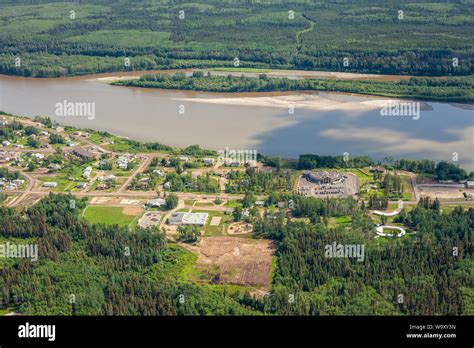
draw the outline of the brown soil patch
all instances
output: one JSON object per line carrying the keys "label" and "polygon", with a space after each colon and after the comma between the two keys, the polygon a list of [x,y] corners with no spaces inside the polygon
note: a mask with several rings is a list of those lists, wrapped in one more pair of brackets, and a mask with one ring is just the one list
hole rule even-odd
{"label": "brown soil patch", "polygon": [[463,192],[466,191],[471,191],[469,190],[456,188],[438,187],[420,187],[419,189],[421,197],[429,197],[432,199],[436,198],[445,200],[448,199],[464,199]]}
{"label": "brown soil patch", "polygon": [[94,205],[99,205],[108,204],[111,200],[111,198],[107,197],[94,197],[90,200],[89,204]]}
{"label": "brown soil patch", "polygon": [[127,206],[123,208],[122,213],[126,215],[132,215],[134,216],[138,214],[143,211],[143,209],[139,207],[131,206]]}
{"label": "brown soil patch", "polygon": [[230,237],[203,237],[197,246],[187,246],[198,255],[197,266],[201,272],[201,276],[200,280],[215,283],[225,283],[249,286],[270,287],[270,278],[272,259],[274,248],[270,240],[255,240],[246,238]]}
{"label": "brown soil patch", "polygon": [[231,235],[237,235],[248,234],[253,233],[253,227],[251,224],[243,222],[236,222],[238,223],[231,224],[226,232]]}

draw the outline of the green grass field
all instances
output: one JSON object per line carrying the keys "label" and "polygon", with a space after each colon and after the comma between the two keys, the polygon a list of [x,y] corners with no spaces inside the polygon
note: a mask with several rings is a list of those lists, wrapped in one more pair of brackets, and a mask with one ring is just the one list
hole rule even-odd
{"label": "green grass field", "polygon": [[242,207],[242,204],[240,200],[229,200],[223,205],[226,207],[231,208]]}
{"label": "green grass field", "polygon": [[346,227],[348,226],[350,227],[351,226],[352,218],[351,216],[344,216],[340,217],[334,218],[329,218],[328,227],[333,228],[340,226]]}
{"label": "green grass field", "polygon": [[94,224],[101,223],[109,225],[130,226],[132,222],[136,221],[138,217],[142,213],[133,215],[124,214],[123,211],[124,208],[120,207],[94,206],[88,205],[83,212],[83,217],[89,222]]}
{"label": "green grass field", "polygon": [[14,308],[10,307],[11,308],[1,309],[0,310],[0,316],[5,316],[5,315],[10,313],[13,312],[14,312]]}
{"label": "green grass field", "polygon": [[[202,229],[204,232],[203,236],[219,236],[226,235],[227,228],[229,223],[232,218],[231,216],[227,215],[220,211],[201,210],[195,209],[191,212],[198,213],[209,213],[208,219],[206,225]],[[218,226],[211,226],[210,223],[213,217],[221,217],[221,220]]]}

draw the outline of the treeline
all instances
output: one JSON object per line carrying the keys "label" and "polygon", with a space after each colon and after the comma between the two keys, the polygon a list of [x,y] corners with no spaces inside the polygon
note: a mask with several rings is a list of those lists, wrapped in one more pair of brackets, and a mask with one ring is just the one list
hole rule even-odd
{"label": "treeline", "polygon": [[[467,173],[467,171],[456,164],[443,161],[437,162],[430,160],[415,160],[403,158],[386,164],[387,168],[390,168],[409,171],[414,173],[423,174],[431,174],[435,178],[439,180],[449,180],[458,181],[467,179],[474,180],[474,172]],[[348,167],[357,168],[361,168],[381,163],[373,161],[369,156],[351,157],[347,157],[347,161],[343,156],[325,156],[309,154],[303,154],[299,156],[298,162],[294,166],[298,169],[309,170],[307,169],[330,168],[343,168]],[[393,183],[395,190],[401,192],[402,188],[400,183]]]}
{"label": "treeline", "polygon": [[204,175],[197,176],[195,179],[190,173],[180,175],[174,172],[173,172],[166,175],[166,182],[169,183],[169,189],[174,192],[194,192],[215,193],[219,193],[219,187],[218,182],[214,179],[212,179],[208,172]]}
{"label": "treeline", "polygon": [[[236,55],[229,55],[229,60],[187,58],[179,59],[174,59],[170,58],[162,59],[153,55],[141,56],[134,55],[130,56],[124,56],[123,50],[119,50],[119,57],[86,55],[59,56],[44,54],[43,55],[26,53],[21,55],[23,62],[21,66],[15,66],[15,58],[19,55],[14,55],[0,54],[0,73],[7,75],[15,75],[29,77],[43,77],[47,78],[115,72],[128,71],[155,70],[198,69],[225,67],[229,68],[234,67],[233,59]],[[240,65],[250,68],[264,68],[287,69],[291,68],[291,65],[271,64],[267,64],[255,62],[242,61]],[[130,65],[125,65],[125,58],[130,59]]]}
{"label": "treeline", "polygon": [[144,75],[140,79],[116,81],[112,85],[152,88],[191,90],[215,92],[254,92],[314,90],[319,91],[334,91],[404,98],[441,101],[464,102],[474,102],[473,84],[472,78],[457,78],[445,83],[436,83],[426,79],[412,79],[410,83],[405,83],[401,81],[366,81],[323,79],[303,79],[269,78],[263,73],[259,77],[235,76],[213,76],[209,75],[203,76],[200,72],[188,77],[183,73],[177,73],[173,75],[162,74],[150,75]]}
{"label": "treeline", "polygon": [[18,132],[22,131],[27,135],[35,134],[36,136],[39,132],[35,127],[29,126],[26,127],[21,123],[15,120],[6,124],[2,124],[0,128],[0,142],[5,141],[15,141],[18,137]]}
{"label": "treeline", "polygon": [[466,179],[474,179],[474,172],[467,173],[464,169],[453,163],[451,163],[444,161],[440,161],[436,165],[434,161],[426,160],[419,160],[401,159],[394,162],[393,167],[397,169],[405,170],[416,173],[430,174],[439,180],[449,180],[458,181]]}
{"label": "treeline", "polygon": [[368,166],[375,163],[367,156],[350,157],[340,156],[325,156],[309,154],[301,154],[296,165],[297,169],[305,169],[328,168],[338,168],[351,167],[360,168]]}
{"label": "treeline", "polygon": [[225,193],[239,193],[252,192],[258,194],[267,193],[273,191],[291,191],[293,186],[293,182],[290,171],[288,171],[277,173],[264,172],[260,171],[255,168],[246,168],[245,172],[239,171],[233,171],[229,172],[227,178],[228,180],[225,186]]}

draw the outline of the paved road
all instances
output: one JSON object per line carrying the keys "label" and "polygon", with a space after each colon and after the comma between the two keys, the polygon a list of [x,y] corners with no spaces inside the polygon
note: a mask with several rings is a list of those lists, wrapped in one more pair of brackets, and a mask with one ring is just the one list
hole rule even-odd
{"label": "paved road", "polygon": [[418,189],[420,186],[421,188],[426,187],[438,187],[449,188],[462,189],[466,187],[462,184],[421,184],[417,185]]}
{"label": "paved road", "polygon": [[420,194],[417,183],[416,182],[416,174],[412,173],[408,173],[408,174],[410,177],[413,189],[415,195],[415,199],[417,203],[420,199]]}
{"label": "paved road", "polygon": [[[16,197],[6,205],[10,207],[17,205],[30,194],[36,182],[36,179],[28,173],[26,172],[21,172],[22,176],[24,176],[28,182],[27,186],[20,195]],[[19,171],[18,170],[14,168],[7,165],[1,165],[1,167],[5,168],[10,171],[13,172]],[[14,192],[18,192],[20,191],[16,191]]]}
{"label": "paved road", "polygon": [[49,148],[33,149],[29,149],[10,147],[2,147],[1,146],[0,151],[6,151],[10,152],[11,151],[16,152],[29,153],[27,152],[35,153],[39,153],[50,154],[55,153],[55,149],[53,148]]}
{"label": "paved road", "polygon": [[137,175],[145,170],[151,161],[154,156],[149,154],[148,155],[144,155],[145,159],[141,162],[139,166],[135,171],[124,183],[119,189],[116,193],[123,193],[132,181]]}

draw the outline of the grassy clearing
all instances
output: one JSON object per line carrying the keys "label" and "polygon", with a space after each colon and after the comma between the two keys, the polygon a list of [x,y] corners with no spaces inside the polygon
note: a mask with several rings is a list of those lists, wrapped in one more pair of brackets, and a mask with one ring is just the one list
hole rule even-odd
{"label": "grassy clearing", "polygon": [[123,213],[124,208],[120,207],[96,206],[87,206],[83,212],[83,217],[91,223],[95,224],[100,223],[111,225],[128,226],[141,214],[128,215]]}
{"label": "grassy clearing", "polygon": [[328,222],[328,227],[330,228],[334,228],[339,226],[348,227],[346,226],[351,226],[352,221],[352,217],[349,215],[346,216],[338,217],[337,218],[331,217]]}
{"label": "grassy clearing", "polygon": [[194,205],[197,207],[211,207],[215,206],[215,204],[211,202],[198,202]]}
{"label": "grassy clearing", "polygon": [[[443,214],[450,214],[455,208],[459,206],[460,205],[442,205],[441,208]],[[470,204],[466,204],[462,206],[464,209],[468,209],[470,208],[474,209],[474,203]]]}
{"label": "grassy clearing", "polygon": [[171,243],[167,245],[164,255],[164,262],[155,265],[150,268],[149,273],[154,274],[157,278],[165,276],[172,276],[182,281],[187,281],[192,271],[197,260],[197,256],[191,252],[179,246],[179,245]]}
{"label": "grassy clearing", "polygon": [[231,200],[227,201],[224,205],[226,207],[231,208],[242,207],[242,205],[241,200]]}
{"label": "grassy clearing", "polygon": [[[200,210],[194,210],[191,212],[198,213],[208,213],[209,215],[206,224],[202,229],[204,232],[203,236],[220,236],[225,235],[229,224],[231,222],[232,218],[220,211]],[[221,217],[221,220],[218,226],[211,226],[210,224],[213,217]]]}
{"label": "grassy clearing", "polygon": [[414,193],[412,184],[410,176],[406,175],[400,175],[401,182],[403,186],[403,190],[402,199],[408,201],[414,199]]}
{"label": "grassy clearing", "polygon": [[4,309],[0,309],[0,316],[5,316],[5,315],[15,311],[15,309],[11,307]]}

